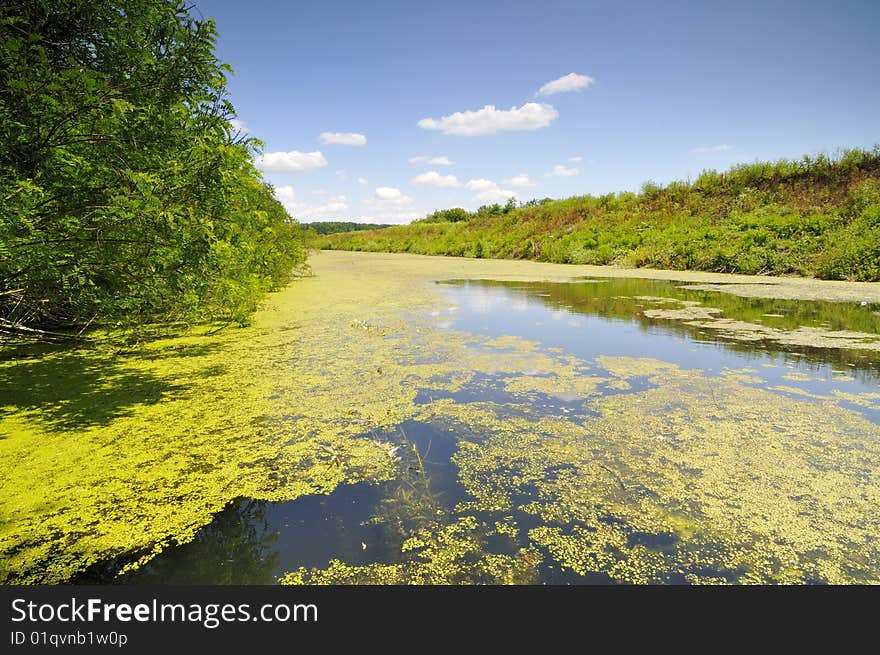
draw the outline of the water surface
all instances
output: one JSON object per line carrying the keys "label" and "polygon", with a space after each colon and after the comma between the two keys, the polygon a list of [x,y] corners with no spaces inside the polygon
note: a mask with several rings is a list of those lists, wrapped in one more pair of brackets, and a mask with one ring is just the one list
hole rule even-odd
{"label": "water surface", "polygon": [[[475,353],[490,339],[510,339],[511,353],[530,342],[538,351],[568,363],[568,390],[557,370],[467,372],[461,384],[416,389],[415,403],[424,409],[416,419],[362,435],[392,447],[398,475],[388,482],[342,485],[333,493],[277,502],[237,498],[189,542],[166,550],[143,567],[116,581],[160,583],[271,583],[290,571],[320,572],[337,560],[345,565],[328,581],[370,581],[370,575],[404,575],[414,534],[430,548],[460,542],[459,522],[475,537],[457,550],[455,566],[442,570],[442,582],[494,582],[491,572],[504,565],[511,581],[539,583],[802,581],[823,582],[876,580],[880,572],[872,513],[876,513],[876,434],[865,427],[880,424],[879,359],[876,349],[822,347],[763,338],[747,340],[698,320],[674,320],[656,315],[658,309],[709,307],[711,317],[750,323],[786,333],[803,327],[880,336],[880,313],[875,305],[742,298],[665,281],[594,278],[571,283],[452,281],[439,284],[446,302],[429,317],[436,329],[472,335]],[[839,432],[825,443],[797,421],[810,419],[803,411],[833,405],[844,419]],[[855,498],[828,494],[828,486],[862,484]],[[753,415],[765,402],[769,432],[761,433]],[[81,581],[114,579],[98,566],[88,571]],[[758,470],[767,457],[752,449],[780,452],[778,461]],[[433,560],[419,569],[422,582],[439,570]],[[629,441],[623,422],[639,416],[645,412]],[[742,452],[742,465],[715,462],[736,457]],[[849,514],[832,515],[847,502]],[[778,448],[767,439],[778,432]],[[504,340],[493,352],[507,352]]]}

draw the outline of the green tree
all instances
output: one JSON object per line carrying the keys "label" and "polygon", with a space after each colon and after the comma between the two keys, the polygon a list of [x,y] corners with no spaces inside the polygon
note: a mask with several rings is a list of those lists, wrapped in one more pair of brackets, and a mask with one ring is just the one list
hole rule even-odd
{"label": "green tree", "polygon": [[304,228],[314,230],[317,235],[324,235],[352,231],[359,231],[379,229],[390,227],[390,224],[361,223],[338,221],[323,221],[319,222],[312,222],[304,224]]}
{"label": "green tree", "polygon": [[456,207],[454,208],[444,209],[435,211],[431,214],[427,215],[423,222],[457,222],[466,221],[470,219],[472,215],[462,208]]}
{"label": "green tree", "polygon": [[223,317],[244,321],[264,291],[281,283],[305,258],[297,224],[291,221],[253,165],[252,155],[259,142],[240,138],[229,122],[235,111],[226,97],[226,74],[231,70],[214,56],[216,33],[213,21],[195,19],[180,2],[160,0],[16,0],[0,7],[0,233],[0,315],[6,328],[103,322],[130,325],[153,320]]}

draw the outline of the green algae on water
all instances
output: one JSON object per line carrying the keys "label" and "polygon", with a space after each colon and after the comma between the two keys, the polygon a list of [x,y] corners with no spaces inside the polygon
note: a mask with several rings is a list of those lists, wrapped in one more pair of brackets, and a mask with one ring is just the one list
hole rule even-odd
{"label": "green algae on water", "polygon": [[[487,276],[510,280],[564,278],[563,268],[533,264],[323,253],[313,261],[315,274],[272,296],[251,327],[154,341],[124,354],[84,350],[0,361],[0,490],[0,580],[9,583],[64,582],[97,565],[119,572],[142,565],[170,545],[187,542],[235,497],[277,502],[334,491],[341,483],[406,480],[405,464],[387,440],[405,420],[420,421],[455,435],[454,471],[463,497],[453,507],[433,506],[425,496],[407,496],[378,508],[372,520],[389,522],[389,512],[406,517],[395,559],[349,565],[337,558],[324,567],[292,569],[282,580],[288,583],[524,583],[540,581],[544,565],[623,582],[757,583],[778,582],[879,582],[880,428],[851,407],[878,409],[880,395],[839,389],[820,394],[780,385],[769,389],[755,369],[732,369],[714,377],[658,359],[602,356],[586,361],[514,336],[488,338],[436,326],[433,314],[449,306],[431,280]],[[540,409],[541,401],[559,399],[582,402],[587,411],[568,416]],[[500,383],[498,397],[454,396],[487,377]]]}
{"label": "green algae on water", "polygon": [[486,549],[485,540],[492,535],[509,533],[510,527],[481,526],[475,517],[465,515],[450,523],[419,530],[403,543],[402,550],[405,558],[401,563],[352,566],[333,559],[327,568],[300,569],[283,576],[280,581],[284,584],[421,584],[425,585],[472,584],[528,584],[537,582],[537,566],[540,556],[535,549],[522,549],[513,554],[493,553]]}

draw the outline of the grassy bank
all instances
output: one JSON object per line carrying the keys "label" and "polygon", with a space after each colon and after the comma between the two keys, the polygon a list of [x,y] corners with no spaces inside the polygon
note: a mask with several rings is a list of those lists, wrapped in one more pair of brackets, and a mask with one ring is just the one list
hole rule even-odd
{"label": "grassy bank", "polygon": [[674,182],[664,187],[648,182],[638,194],[628,192],[554,200],[534,201],[522,206],[485,206],[472,213],[437,212],[427,219],[406,226],[329,235],[317,241],[322,249],[398,252],[492,258],[508,258],[579,264],[614,264],[627,266],[753,274],[799,275],[819,278],[880,281],[880,145],[870,150],[848,150],[833,159],[822,155],[794,161],[740,165],[722,173],[707,170],[692,182]]}

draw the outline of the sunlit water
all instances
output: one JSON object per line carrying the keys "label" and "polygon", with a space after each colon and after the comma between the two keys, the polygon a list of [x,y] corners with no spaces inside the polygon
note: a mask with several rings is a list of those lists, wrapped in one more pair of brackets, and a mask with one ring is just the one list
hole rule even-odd
{"label": "sunlit water", "polygon": [[[646,318],[642,312],[664,298],[694,301],[724,309],[724,316],[788,330],[803,325],[880,334],[880,307],[849,304],[747,299],[714,292],[682,289],[675,283],[645,280],[596,279],[575,283],[446,282],[441,285],[449,303],[433,318],[438,327],[492,337],[513,336],[539,343],[541,348],[591,361],[598,356],[652,357],[712,376],[734,369],[758,369],[761,381],[752,385],[763,388],[782,386],[815,394],[877,392],[880,369],[876,355],[864,350],[826,350],[725,338],[707,328],[676,321]],[[466,497],[451,458],[457,449],[458,435],[450,429],[426,422],[408,421],[382,436],[401,444],[400,479],[376,485],[364,484],[343,486],[329,496],[311,496],[279,504],[240,498],[225,509],[189,543],[166,550],[141,570],[118,581],[159,583],[266,584],[299,567],[325,567],[333,557],[351,565],[399,562],[401,543],[424,515],[450,514]],[[458,403],[507,400],[503,380],[482,374],[454,393],[420,390],[416,403],[428,403],[447,397]],[[591,415],[592,410],[583,398],[545,395],[532,404],[531,414],[575,419]],[[538,583],[610,583],[606,574],[578,575],[546,557],[539,568]],[[514,553],[528,541],[527,531],[537,523],[534,516],[514,510],[518,537],[493,536],[488,547],[499,553]],[[648,547],[663,550],[674,537],[662,533],[633,536]],[[629,390],[599,386],[602,394],[638,393],[651,385],[646,379],[634,379]],[[880,423],[880,412],[861,405],[841,403],[875,423]],[[79,581],[108,581],[97,566]],[[683,582],[682,577],[670,572],[667,582]]]}

